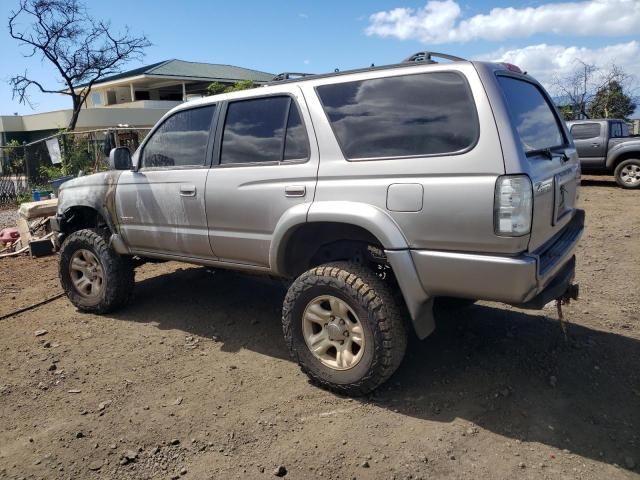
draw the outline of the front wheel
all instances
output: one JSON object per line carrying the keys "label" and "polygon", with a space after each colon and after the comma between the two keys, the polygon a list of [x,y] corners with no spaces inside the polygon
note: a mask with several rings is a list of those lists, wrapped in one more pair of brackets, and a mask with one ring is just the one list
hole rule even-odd
{"label": "front wheel", "polygon": [[628,159],[619,163],[614,170],[615,179],[619,186],[629,189],[640,188],[640,159]]}
{"label": "front wheel", "polygon": [[83,229],[70,234],[63,243],[60,251],[59,274],[62,286],[71,303],[81,311],[101,314],[112,311],[126,303],[130,297],[134,286],[134,272],[131,260],[116,253],[109,245],[103,232],[92,229]]}
{"label": "front wheel", "polygon": [[283,330],[291,355],[315,384],[342,394],[361,395],[369,393],[388,379],[399,366],[405,354],[407,343],[407,333],[402,313],[389,286],[368,269],[360,265],[347,262],[337,262],[310,269],[293,282],[285,298],[283,309]]}

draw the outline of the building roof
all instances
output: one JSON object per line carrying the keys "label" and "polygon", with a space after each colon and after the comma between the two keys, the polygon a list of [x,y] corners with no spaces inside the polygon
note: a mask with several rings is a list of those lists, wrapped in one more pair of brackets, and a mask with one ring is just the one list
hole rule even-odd
{"label": "building roof", "polygon": [[[175,59],[171,59],[138,68],[103,78],[93,86],[95,87],[105,83],[143,75],[151,77],[173,77],[186,80],[191,78],[195,80],[226,81],[233,82],[244,80],[249,80],[260,83],[269,81],[273,79],[274,75],[270,73],[230,65],[193,62]],[[87,86],[86,84],[79,85],[79,87]]]}

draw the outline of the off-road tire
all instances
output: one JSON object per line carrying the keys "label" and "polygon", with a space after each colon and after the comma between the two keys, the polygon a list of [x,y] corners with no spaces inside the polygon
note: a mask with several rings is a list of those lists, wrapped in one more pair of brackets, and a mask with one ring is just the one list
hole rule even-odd
{"label": "off-road tire", "polygon": [[636,182],[632,184],[627,183],[623,179],[623,170],[627,167],[631,165],[640,168],[640,159],[628,159],[619,163],[616,167],[614,171],[614,176],[617,184],[621,187],[627,189],[640,189],[640,182]]}
{"label": "off-road tire", "polygon": [[[407,347],[407,329],[403,318],[405,309],[396,302],[392,286],[387,284],[368,268],[358,264],[347,262],[335,262],[316,267],[304,273],[291,284],[284,301],[282,322],[285,339],[292,357],[314,384],[340,394],[356,396],[368,394],[387,380],[397,369],[401,363]],[[324,365],[312,354],[304,340],[302,329],[302,316],[308,302],[321,295],[332,295],[345,301],[358,316],[366,338],[365,350],[359,363],[349,370],[338,371]]]}
{"label": "off-road tire", "polygon": [[[119,255],[108,244],[108,232],[97,229],[83,229],[72,233],[66,238],[60,249],[59,276],[62,286],[71,303],[83,312],[102,314],[116,310],[126,304],[132,296],[134,285],[134,270],[133,265],[129,257]],[[88,302],[86,298],[79,294],[72,282],[70,271],[70,263],[73,253],[80,249],[84,249],[93,253],[98,259],[104,272],[103,287],[98,302]]]}

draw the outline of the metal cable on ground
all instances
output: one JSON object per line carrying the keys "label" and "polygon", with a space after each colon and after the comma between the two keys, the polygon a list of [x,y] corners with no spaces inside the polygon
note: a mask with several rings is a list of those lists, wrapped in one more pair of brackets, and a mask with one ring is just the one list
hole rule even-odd
{"label": "metal cable on ground", "polygon": [[62,292],[53,296],[41,301],[26,307],[17,310],[4,315],[0,317],[0,321],[5,319],[32,309],[50,302],[61,297],[66,293]]}

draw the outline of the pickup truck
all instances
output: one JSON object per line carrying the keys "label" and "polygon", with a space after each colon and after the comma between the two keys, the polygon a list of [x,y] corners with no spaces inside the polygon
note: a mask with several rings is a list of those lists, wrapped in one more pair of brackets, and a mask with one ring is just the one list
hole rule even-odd
{"label": "pickup truck", "polygon": [[582,169],[585,173],[613,174],[618,184],[624,188],[640,188],[640,137],[630,137],[627,125],[622,119],[589,119],[566,122],[572,135],[579,156]]}

